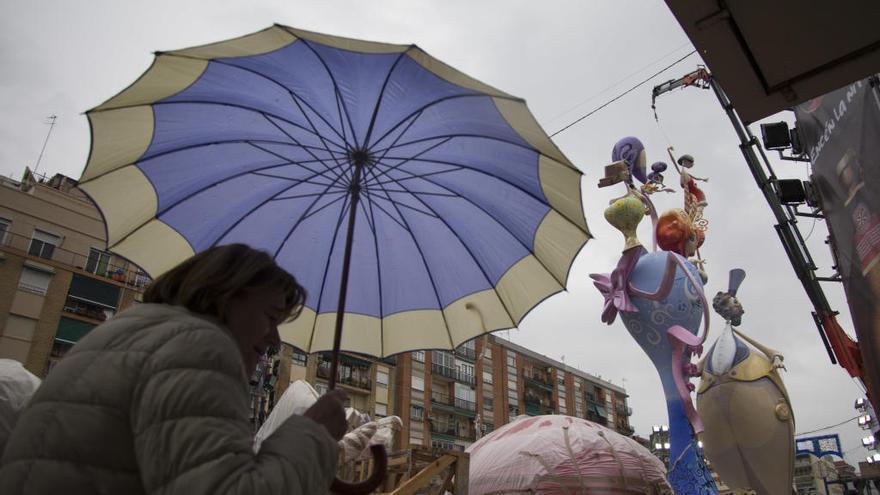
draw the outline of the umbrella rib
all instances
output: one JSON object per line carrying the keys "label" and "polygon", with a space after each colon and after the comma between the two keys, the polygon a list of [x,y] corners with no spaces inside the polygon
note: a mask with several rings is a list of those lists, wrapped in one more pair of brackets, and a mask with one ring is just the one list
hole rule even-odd
{"label": "umbrella rib", "polygon": [[[347,211],[350,205],[349,199],[351,195],[345,195],[342,207],[340,209],[340,215],[335,228],[322,278],[321,287],[318,294],[318,300],[315,309],[316,317],[313,323],[312,331],[310,334],[309,347],[311,351],[318,318],[322,304],[323,297],[330,265],[339,232]],[[286,238],[282,245],[286,243]],[[344,314],[343,319],[344,322]]]}
{"label": "umbrella rib", "polygon": [[[297,165],[301,166],[316,176],[320,175],[330,179],[333,184],[344,176],[344,173],[336,173],[336,169],[340,169],[347,164],[336,162],[336,166],[330,166],[324,162],[326,161],[317,157],[313,153],[309,152],[315,159],[300,162],[296,162],[284,156],[269,149],[264,148],[251,141],[249,144],[254,147],[282,159],[288,160],[290,165]],[[303,165],[303,163],[310,163],[312,162],[320,163],[324,168],[322,171],[317,171]],[[335,178],[326,177],[324,174],[328,172],[333,172]]]}
{"label": "umbrella rib", "polygon": [[[320,196],[313,200],[306,209],[303,214],[291,228],[287,234],[282,242],[273,254],[273,258],[277,257],[280,252],[292,234],[298,227],[303,221],[305,216],[308,215],[311,210],[315,205],[320,198]],[[339,179],[337,179],[329,186],[325,189],[325,193],[329,191],[330,187],[335,186]]]}
{"label": "umbrella rib", "polygon": [[[373,234],[375,255],[376,254],[378,290],[377,291],[379,302],[380,344],[380,355],[384,357],[384,314],[382,288],[382,281],[381,262],[379,254],[379,247],[377,231],[378,229],[375,218],[375,213],[373,210],[373,202],[371,198],[372,194],[364,188],[364,198],[369,205],[369,214],[366,215],[368,222],[371,226],[371,230]],[[368,208],[364,207],[365,215]]]}
{"label": "umbrella rib", "polygon": [[408,53],[412,46],[406,50],[402,51],[395,60],[385,77],[383,84],[375,104],[364,142],[364,147],[368,149],[370,145],[370,140],[381,103],[390,78],[394,70],[402,58]]}
{"label": "umbrella rib", "polygon": [[[300,184],[292,184],[292,185],[264,200],[252,208],[238,219],[230,226],[215,240],[214,244],[225,237],[227,235],[245,219],[258,209],[260,208],[279,195],[284,194]],[[332,181],[331,184],[326,186],[324,193],[327,193],[328,190],[335,185],[336,181]],[[313,175],[304,179],[304,181],[321,174],[313,173]],[[315,198],[317,199],[311,203],[309,208],[311,208],[319,198]],[[277,256],[277,250],[273,257]]]}
{"label": "umbrella rib", "polygon": [[[264,118],[274,125],[291,140],[301,147],[302,145],[298,140],[289,134],[270,118],[265,114],[263,114]],[[337,167],[341,165],[327,145],[324,141],[323,137],[319,136],[324,146],[323,150],[327,152],[331,157],[331,159],[335,162]],[[302,148],[308,153],[322,164],[327,170],[331,170],[335,167],[328,167],[323,160],[319,158],[307,148]],[[310,119],[306,118],[310,125],[317,131]],[[341,175],[333,171],[337,178]]]}
{"label": "umbrella rib", "polygon": [[[422,155],[429,152],[442,145],[450,141],[453,137],[449,137],[419,152],[411,157],[403,158],[401,162],[392,166],[390,165],[382,164],[385,168],[380,175],[374,175],[374,179],[378,181],[379,178],[383,176],[388,176],[388,173],[395,170],[411,161],[416,160]],[[387,159],[386,155],[388,150],[387,149],[378,163],[382,160]]]}
{"label": "umbrella rib", "polygon": [[[350,147],[350,145],[344,135],[339,133],[337,129],[314,108],[306,101],[285,85],[273,78],[249,68],[239,66],[226,62],[215,60],[211,61],[226,66],[235,68],[249,72],[265,79],[275,84],[287,92],[296,99],[300,99],[313,113],[324,121],[327,126],[335,132],[338,137],[342,138],[346,145]],[[300,110],[302,112],[301,107]],[[303,114],[305,116],[304,111]]]}
{"label": "umbrella rib", "polygon": [[[252,140],[237,139],[233,140],[229,140],[215,141],[182,147],[169,150],[154,154],[148,157],[142,157],[134,162],[118,168],[114,168],[92,177],[87,181],[93,181],[99,178],[117,171],[128,166],[132,166],[167,155],[172,153],[221,144],[226,144],[241,143],[251,145],[256,142],[285,145],[290,145],[289,142],[266,140]],[[292,162],[289,158],[273,153],[271,153],[289,162],[281,165],[293,163],[307,163],[310,161]]]}
{"label": "umbrella rib", "polygon": [[[498,220],[481,206],[465,196],[459,194],[459,197],[487,215],[491,219],[505,230],[513,238],[529,253],[541,264],[542,268],[546,271],[564,288],[565,282],[559,280],[553,272],[549,270],[545,264],[535,253],[533,249],[529,247],[512,232],[508,227]],[[423,177],[417,177],[427,182],[454,194],[458,194],[453,190],[446,186]],[[547,206],[548,210],[544,217],[551,211],[556,211],[550,205],[543,201],[540,201],[543,205]],[[400,170],[405,173],[412,173],[405,170]],[[411,194],[416,198],[416,194]]]}
{"label": "umbrella rib", "polygon": [[[324,145],[326,152],[330,154],[334,161],[339,165],[341,164],[336,158],[332,151],[329,148],[322,135],[318,133],[317,129],[312,120],[303,111],[304,117],[305,115],[307,121]],[[302,112],[302,108],[300,107],[299,98],[294,96],[291,91],[291,96],[293,97],[294,101]],[[345,152],[345,148],[342,148],[342,151]],[[344,135],[343,137],[344,141],[345,139]],[[347,141],[345,145],[348,145]]]}
{"label": "umbrella rib", "polygon": [[435,218],[439,218],[435,214],[431,212],[427,212],[406,204],[399,201],[395,201],[389,197],[387,198],[381,198],[388,200],[392,205],[404,207],[427,216]]}
{"label": "umbrella rib", "polygon": [[432,101],[431,101],[419,108],[418,108],[403,118],[396,124],[387,131],[378,139],[374,142],[379,143],[392,132],[415,114],[423,112],[428,108],[446,101],[454,99],[470,97],[481,97],[505,99],[511,101],[522,102],[523,100],[513,97],[497,95],[499,96],[491,96],[484,93],[475,92],[446,96]]}
{"label": "umbrella rib", "polygon": [[[454,349],[454,344],[449,325],[444,312],[444,307],[439,295],[438,290],[426,258],[416,238],[405,217],[398,208],[396,203],[390,199],[390,197],[386,192],[386,196],[394,207],[401,219],[405,225],[405,230],[410,236],[415,247],[419,253],[432,287],[437,304],[438,309],[443,319],[444,325],[447,331],[447,336],[449,340],[450,349]],[[372,168],[367,172],[373,175]],[[443,221],[438,216],[437,218]]]}
{"label": "umbrella rib", "polygon": [[[162,101],[153,103],[149,105],[132,105],[128,107],[143,106],[153,106],[151,107],[166,105],[191,104],[208,105],[223,106],[236,108],[263,115],[268,115],[311,134],[322,137],[316,130],[310,129],[302,125],[276,114],[239,104],[224,102],[218,102],[206,100],[177,100],[173,101]],[[337,148],[345,149],[344,145],[331,141]],[[119,109],[127,107],[119,107]]]}
{"label": "umbrella rib", "polygon": [[[487,176],[504,183],[522,192],[535,200],[548,205],[547,199],[538,197],[534,193],[529,191],[505,178],[500,176],[491,174],[479,168],[456,162],[417,157],[409,158],[410,161],[423,162],[442,165],[446,165],[460,168],[453,170],[429,173],[427,174],[419,174],[403,169],[400,171],[412,175],[410,179],[414,179],[442,173],[456,171],[464,169],[478,173]],[[409,180],[406,177],[399,180]],[[403,158],[391,158],[389,159],[401,159]]]}
{"label": "umbrella rib", "polygon": [[342,110],[352,132],[352,138],[354,142],[354,147],[359,147],[359,145],[355,129],[351,121],[350,114],[344,100],[341,97],[341,93],[339,89],[339,86],[334,75],[321,55],[312,47],[310,41],[300,38],[304,45],[309,48],[321,63],[333,83],[335,92],[339,98]]}
{"label": "umbrella rib", "polygon": [[[187,194],[158,211],[154,217],[159,217],[181,203],[206,190],[228,181],[250,174],[281,167],[298,164],[283,157],[278,157],[286,160],[286,162],[237,173],[213,182],[205,186],[201,187],[197,190]],[[310,179],[320,174],[316,174],[315,176],[307,177],[306,180]],[[307,167],[303,167],[310,171]]]}
{"label": "umbrella rib", "polygon": [[[332,181],[330,184],[322,182],[318,182],[310,180],[299,179],[277,175],[261,173],[262,172],[251,172],[251,175],[255,175],[259,176],[293,182],[297,183],[294,185],[305,184],[310,184],[320,186],[328,186],[332,185]],[[343,189],[344,191],[344,187],[338,186],[342,192]],[[310,169],[306,169],[310,171]]]}
{"label": "umbrella rib", "polygon": [[[460,194],[450,194],[433,192],[415,191],[403,190],[405,189],[396,190],[381,188],[385,191],[391,193],[403,193],[414,194],[435,196],[448,197],[460,197]],[[375,184],[379,185],[390,182],[378,182]]]}
{"label": "umbrella rib", "polygon": [[500,142],[521,148],[540,154],[543,154],[534,148],[511,140],[486,135],[465,133],[456,133],[452,134],[439,135],[417,139],[412,141],[401,143],[397,143],[378,151],[384,151],[386,152],[391,149],[417,144],[428,141],[432,141],[437,139],[468,138],[483,139]]}
{"label": "umbrella rib", "polygon": [[[414,195],[412,196],[424,205],[429,210],[437,216],[437,219],[444,223],[447,228],[458,240],[474,261],[475,265],[479,268],[485,279],[492,289],[495,290],[495,285],[480,263],[478,262],[476,257],[471,249],[446,220],[421,199]],[[516,322],[503,299],[499,295],[499,300],[510,318],[511,321],[515,326]]]}
{"label": "umbrella rib", "polygon": [[311,197],[318,196],[325,194],[341,193],[348,192],[344,190],[341,190],[332,192],[324,193],[316,193],[302,194],[290,196],[272,198],[270,201],[280,201],[294,199],[299,199]]}
{"label": "umbrella rib", "polygon": [[403,224],[389,212],[378,203],[375,203],[375,207],[377,208],[387,216],[393,221],[403,228],[407,227]]}

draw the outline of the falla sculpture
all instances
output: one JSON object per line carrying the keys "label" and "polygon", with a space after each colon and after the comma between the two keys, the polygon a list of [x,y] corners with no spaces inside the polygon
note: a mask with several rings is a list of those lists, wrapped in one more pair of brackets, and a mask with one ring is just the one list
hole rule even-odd
{"label": "falla sculpture", "polygon": [[[624,235],[624,243],[621,258],[611,274],[590,274],[605,301],[601,318],[604,323],[611,325],[618,314],[632,337],[649,357],[658,371],[666,398],[670,436],[670,462],[668,478],[677,495],[714,495],[718,492],[698,447],[697,435],[704,430],[690,395],[695,388],[690,379],[699,374],[696,364],[690,362],[694,355],[701,355],[709,321],[708,304],[704,295],[700,270],[686,258],[696,247],[696,234],[686,230],[687,224],[685,220],[678,226],[668,226],[664,233],[677,238],[682,249],[657,250],[659,219],[650,197],[658,185],[636,188],[633,178],[646,185],[644,146],[636,137],[626,137],[615,144],[612,154],[613,163],[605,167],[605,177],[599,181],[599,188],[623,183],[625,194],[612,200],[604,213],[606,220]],[[643,246],[637,235],[637,226],[648,215],[655,226],[651,253]]]}
{"label": "falla sculpture", "polygon": [[730,271],[728,291],[717,294],[713,300],[713,308],[726,320],[725,328],[699,365],[702,377],[697,396],[697,408],[705,426],[703,436],[704,452],[723,481],[738,493],[777,494],[791,493],[793,479],[795,422],[789,398],[779,373],[783,367],[783,356],[778,352],[762,345],[738,330],[744,311],[736,293],[745,276],[745,270],[735,269]]}

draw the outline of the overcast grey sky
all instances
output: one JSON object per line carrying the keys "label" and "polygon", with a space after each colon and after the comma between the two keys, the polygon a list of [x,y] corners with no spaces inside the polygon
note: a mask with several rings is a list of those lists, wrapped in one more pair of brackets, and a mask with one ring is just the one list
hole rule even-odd
{"label": "overcast grey sky", "polygon": [[[525,99],[547,132],[554,131],[693,49],[681,28],[661,0],[481,1],[215,1],[91,2],[5,0],[0,7],[0,173],[19,178],[25,166],[33,167],[47,133],[46,117],[55,113],[58,119],[39,171],[80,177],[91,141],[84,112],[123,89],[150,66],[153,51],[174,49],[236,37],[278,23],[336,35],[397,43],[416,43],[432,55],[489,84]],[[660,121],[678,151],[696,156],[695,175],[712,177],[707,185],[709,230],[703,253],[709,264],[708,295],[726,287],[728,269],[742,266],[749,274],[739,294],[747,312],[741,329],[765,344],[784,352],[788,372],[783,375],[792,400],[799,433],[855,417],[853,402],[863,394],[842,369],[830,363],[810,315],[811,308],[773,230],[772,215],[743,162],[733,130],[710,91],[689,89],[669,94],[658,102]],[[510,331],[511,340],[622,385],[630,392],[636,433],[646,436],[652,424],[665,423],[665,404],[656,372],[619,321],[609,327],[599,321],[602,299],[587,278],[589,273],[610,271],[619,255],[623,239],[605,223],[601,213],[614,192],[595,188],[615,140],[627,135],[640,136],[648,149],[648,163],[665,159],[666,140],[655,123],[650,107],[651,86],[693,70],[700,59],[693,55],[679,66],[555,138],[561,150],[586,173],[582,185],[588,222],[596,237],[582,252],[571,273],[568,292],[555,296],[533,311],[518,330]],[[858,446],[863,433],[854,422],[822,433],[840,432],[851,463],[864,459],[865,451]],[[819,266],[830,267],[824,224],[803,224]],[[851,324],[840,286],[827,286],[828,296],[850,334]],[[775,163],[779,176],[806,177],[808,170],[804,164]],[[656,199],[660,210],[680,205],[680,194]],[[709,342],[713,341],[724,323],[714,314]],[[645,221],[641,239],[649,239]]]}

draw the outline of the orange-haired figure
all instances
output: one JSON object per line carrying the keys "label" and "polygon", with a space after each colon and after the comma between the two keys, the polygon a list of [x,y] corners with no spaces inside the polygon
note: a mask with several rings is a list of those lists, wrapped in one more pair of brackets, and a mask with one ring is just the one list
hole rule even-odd
{"label": "orange-haired figure", "polygon": [[657,244],[661,249],[679,254],[685,257],[692,257],[703,243],[705,239],[703,231],[694,228],[691,219],[683,209],[676,208],[667,211],[660,216],[657,222],[656,229]]}

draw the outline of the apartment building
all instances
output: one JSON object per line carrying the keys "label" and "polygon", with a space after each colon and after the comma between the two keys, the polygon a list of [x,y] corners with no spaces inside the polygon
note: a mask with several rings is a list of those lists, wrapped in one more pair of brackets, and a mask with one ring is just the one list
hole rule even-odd
{"label": "apartment building", "polygon": [[[634,433],[628,421],[632,411],[627,404],[627,395],[623,388],[493,335],[488,335],[464,344],[454,351],[422,351],[406,353],[383,361],[345,354],[341,356],[338,384],[351,395],[352,406],[375,417],[398,415],[404,422],[397,446],[420,445],[462,450],[483,435],[521,415],[564,414],[580,417],[602,424],[625,435]],[[326,390],[326,379],[329,375],[329,359],[322,354],[307,355],[285,345],[283,362],[291,364],[280,381],[287,383],[301,378],[315,385],[319,392]]]}
{"label": "apartment building", "polygon": [[409,438],[408,443],[462,449],[483,435],[521,415],[563,414],[584,418],[609,427],[629,436],[633,431],[629,424],[631,409],[627,406],[625,389],[494,335],[488,335],[463,344],[453,352],[435,351],[410,353],[399,357],[397,370],[399,414],[404,422],[403,438]]}
{"label": "apartment building", "polygon": [[76,188],[76,181],[60,174],[50,178],[37,178],[27,169],[21,181],[0,177],[0,357],[19,360],[35,375],[44,377],[69,348],[96,326],[139,297],[149,280],[145,274],[126,261],[104,251],[106,237],[101,215],[88,198]]}

